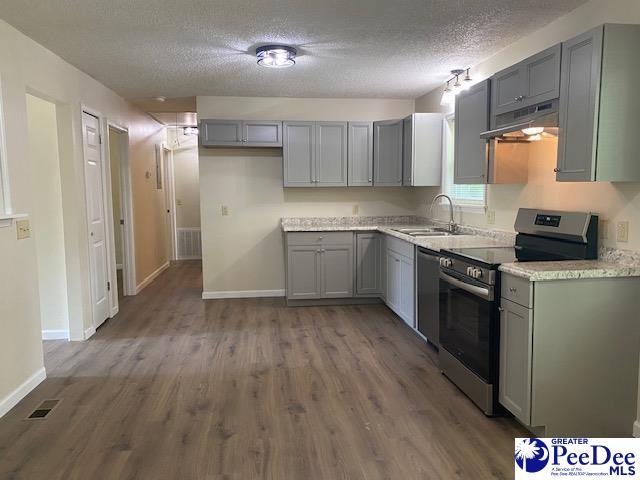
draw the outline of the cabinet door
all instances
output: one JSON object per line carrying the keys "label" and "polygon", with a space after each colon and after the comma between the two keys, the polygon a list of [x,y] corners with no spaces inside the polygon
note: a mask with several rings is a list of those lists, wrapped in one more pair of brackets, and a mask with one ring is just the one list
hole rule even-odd
{"label": "cabinet door", "polygon": [[603,27],[599,27],[562,44],[561,90],[559,108],[559,132],[557,170],[556,180],[561,181],[590,181],[595,179],[596,137],[599,98],[598,100],[601,72],[601,63],[603,36]]}
{"label": "cabinet door", "polygon": [[374,186],[402,186],[402,153],[403,131],[403,120],[374,122]]}
{"label": "cabinet door", "polygon": [[558,98],[560,86],[561,44],[559,44],[524,60],[522,68],[524,73],[524,83],[522,107],[528,106]]}
{"label": "cabinet door", "polygon": [[283,145],[282,138],[282,122],[276,121],[244,121],[242,125],[243,129],[243,141],[246,146],[257,147],[280,147]]}
{"label": "cabinet door", "polygon": [[283,163],[284,187],[310,187],[315,186],[316,179],[315,168],[314,122],[284,122],[283,145]]}
{"label": "cabinet door", "polygon": [[402,165],[403,171],[402,186],[409,186],[413,185],[413,157],[414,117],[413,116],[406,117],[403,121],[403,158]]}
{"label": "cabinet door", "polygon": [[497,115],[518,109],[522,106],[520,97],[524,95],[523,90],[523,76],[524,74],[522,62],[513,66],[503,70],[491,77],[491,87],[492,115]]}
{"label": "cabinet door", "polygon": [[415,305],[414,284],[415,276],[413,260],[401,255],[400,260],[400,312],[399,314],[410,327],[415,328],[414,315]]}
{"label": "cabinet door", "polygon": [[321,294],[322,298],[344,298],[353,296],[353,274],[354,270],[353,245],[328,245],[323,247],[321,251]]}
{"label": "cabinet door", "polygon": [[381,236],[377,233],[358,233],[356,236],[356,291],[357,295],[370,296],[375,296],[381,294]]}
{"label": "cabinet door", "polygon": [[501,299],[500,332],[500,353],[499,396],[500,403],[526,425],[530,425],[531,397],[532,349],[532,335],[533,311],[508,300]]}
{"label": "cabinet door", "polygon": [[487,182],[488,150],[488,141],[480,138],[480,134],[489,129],[489,80],[486,80],[457,95],[455,107],[454,164],[454,184],[482,184]]}
{"label": "cabinet door", "polygon": [[385,300],[390,309],[399,314],[400,310],[401,296],[401,277],[400,256],[391,250],[387,250],[386,255],[386,293]]}
{"label": "cabinet door", "polygon": [[231,120],[202,120],[200,128],[201,142],[202,146],[237,146],[242,145],[242,122]]}
{"label": "cabinet door", "polygon": [[315,126],[316,164],[316,186],[347,186],[347,122],[317,122]]}
{"label": "cabinet door", "polygon": [[311,245],[309,246],[289,246],[287,254],[287,295],[289,299],[316,299],[321,297],[320,280],[321,276],[320,263],[320,245]]}
{"label": "cabinet door", "polygon": [[349,122],[348,127],[348,165],[349,169],[348,180],[348,186],[373,186],[373,122]]}

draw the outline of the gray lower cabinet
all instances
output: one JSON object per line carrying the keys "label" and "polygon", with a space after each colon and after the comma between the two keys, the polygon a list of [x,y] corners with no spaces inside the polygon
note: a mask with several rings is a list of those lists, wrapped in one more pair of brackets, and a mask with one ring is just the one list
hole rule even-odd
{"label": "gray lower cabinet", "polygon": [[303,233],[288,233],[286,240],[286,254],[287,300],[308,300],[330,298],[348,298],[354,296],[354,237],[352,232],[307,232]]}
{"label": "gray lower cabinet", "polygon": [[488,175],[488,141],[480,138],[480,134],[489,129],[490,80],[486,80],[456,95],[455,110],[454,184],[482,184],[487,183]]}
{"label": "gray lower cabinet", "polygon": [[492,90],[491,94],[492,104],[492,115],[494,116],[509,112],[557,98],[559,96],[560,82],[561,46],[558,44],[499,72],[491,77]]}
{"label": "gray lower cabinet", "polygon": [[206,119],[201,121],[200,126],[200,137],[201,145],[205,147],[282,147],[282,122],[278,121],[260,121],[222,120]]}
{"label": "gray lower cabinet", "polygon": [[392,310],[411,327],[415,329],[415,286],[414,249],[413,245],[393,237],[391,238],[387,237],[385,260],[386,266],[386,280],[385,303]]}
{"label": "gray lower cabinet", "polygon": [[527,426],[531,423],[530,412],[531,390],[533,314],[531,309],[502,298],[500,310],[500,353],[499,386],[499,401],[504,406]]}
{"label": "gray lower cabinet", "polygon": [[373,231],[372,233],[356,233],[356,294],[359,296],[379,296],[382,292],[382,235]]}
{"label": "gray lower cabinet", "polygon": [[640,75],[640,65],[637,58],[637,47],[640,43],[640,25],[605,24],[562,44],[562,77],[559,110],[559,137],[556,176],[557,181],[640,181],[640,164],[637,160],[637,153],[640,149],[640,137],[637,133],[637,120],[640,109],[640,98],[634,90]]}
{"label": "gray lower cabinet", "polygon": [[347,122],[285,122],[283,138],[283,177],[285,187],[302,187],[347,186]]}
{"label": "gray lower cabinet", "polygon": [[321,297],[321,273],[319,251],[320,247],[317,245],[309,246],[288,246],[287,253],[287,297],[290,299],[302,300],[311,299],[317,299]]}
{"label": "gray lower cabinet", "polygon": [[373,122],[348,122],[348,186],[373,186]]}
{"label": "gray lower cabinet", "polygon": [[442,141],[443,115],[438,113],[415,113],[403,119],[403,177],[402,182],[403,186],[440,186],[442,175]]}
{"label": "gray lower cabinet", "polygon": [[402,163],[403,149],[403,119],[387,121],[374,122],[374,186],[401,186],[403,173]]}

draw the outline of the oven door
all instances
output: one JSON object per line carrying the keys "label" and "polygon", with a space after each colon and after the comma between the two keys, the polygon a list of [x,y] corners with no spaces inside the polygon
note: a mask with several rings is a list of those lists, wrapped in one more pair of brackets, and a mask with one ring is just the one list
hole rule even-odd
{"label": "oven door", "polygon": [[494,321],[497,310],[494,299],[494,287],[490,286],[453,272],[440,271],[440,297],[439,320],[440,347],[445,349],[464,365],[488,383],[494,383],[492,368],[493,355],[491,349],[495,347],[497,339],[492,339],[495,330]]}

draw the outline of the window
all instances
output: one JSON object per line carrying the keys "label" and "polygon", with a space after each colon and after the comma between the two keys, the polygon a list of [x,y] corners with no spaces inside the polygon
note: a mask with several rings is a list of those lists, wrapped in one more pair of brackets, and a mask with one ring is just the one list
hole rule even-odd
{"label": "window", "polygon": [[452,114],[446,117],[444,131],[444,147],[443,152],[444,156],[443,165],[443,191],[452,198],[453,202],[464,209],[484,209],[486,206],[486,185],[482,184],[474,185],[464,185],[454,184],[454,174],[455,118]]}

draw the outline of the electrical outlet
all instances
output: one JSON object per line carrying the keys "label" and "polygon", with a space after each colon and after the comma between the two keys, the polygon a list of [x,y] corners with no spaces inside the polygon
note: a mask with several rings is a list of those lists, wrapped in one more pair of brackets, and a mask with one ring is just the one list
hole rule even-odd
{"label": "electrical outlet", "polygon": [[226,205],[222,205],[221,208],[221,212],[222,216],[229,216],[230,214],[230,210],[228,206]]}
{"label": "electrical outlet", "polygon": [[358,215],[359,213],[359,205],[355,204],[352,208],[352,214],[354,215]]}
{"label": "electrical outlet", "polygon": [[600,221],[599,230],[599,235],[601,239],[608,239],[609,235],[609,221],[605,219],[601,219]]}
{"label": "electrical outlet", "polygon": [[618,242],[628,242],[629,226],[629,222],[627,221],[621,221],[617,223],[617,232],[616,237]]}
{"label": "electrical outlet", "polygon": [[31,233],[30,228],[30,223],[28,219],[25,219],[16,221],[17,237],[18,240],[25,239],[29,238]]}
{"label": "electrical outlet", "polygon": [[486,215],[486,222],[491,225],[495,224],[495,211],[493,210],[487,210]]}

